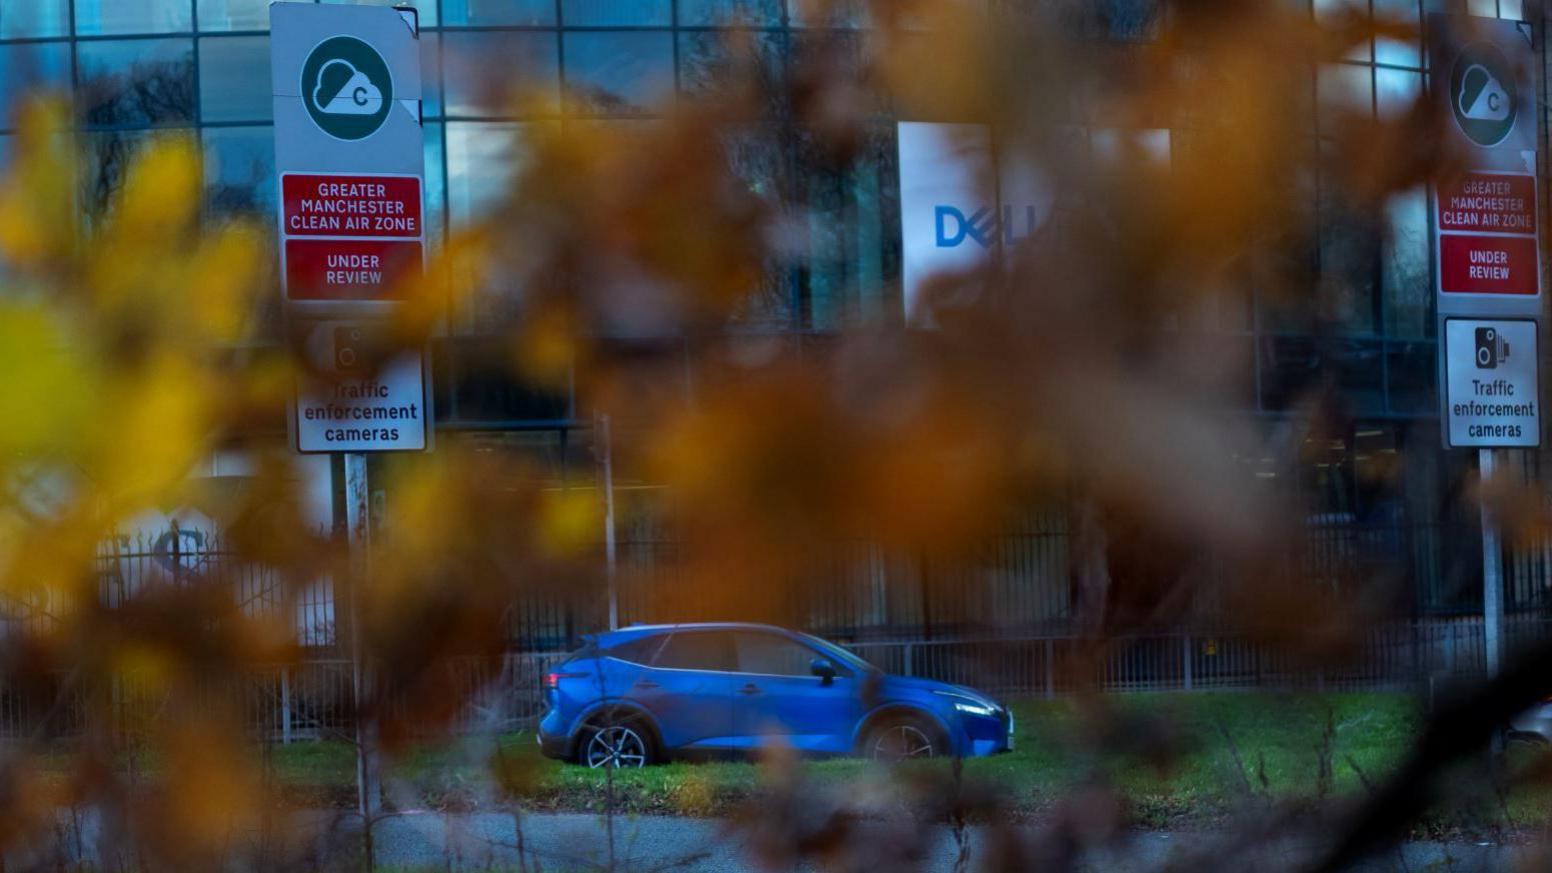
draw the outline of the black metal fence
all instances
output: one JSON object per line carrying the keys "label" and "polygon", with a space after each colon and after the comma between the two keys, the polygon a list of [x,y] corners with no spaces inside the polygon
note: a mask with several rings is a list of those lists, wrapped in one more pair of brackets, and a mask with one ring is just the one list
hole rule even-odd
{"label": "black metal fence", "polygon": [[[1088,640],[1066,627],[1072,607],[1064,520],[1035,515],[1001,539],[955,563],[903,560],[865,543],[834,559],[823,577],[795,584],[788,623],[840,640],[888,671],[969,684],[1006,696],[1062,694],[1081,688],[1115,691],[1303,686],[1329,688],[1420,687],[1439,678],[1479,675],[1485,660],[1480,619],[1415,614],[1372,628],[1344,659],[1317,662],[1229,629],[1206,632],[1167,628],[1122,639]],[[349,663],[340,644],[333,589],[329,579],[284,580],[271,568],[241,561],[215,533],[174,526],[144,535],[114,538],[98,551],[99,598],[114,608],[160,586],[215,586],[230,593],[233,607],[244,614],[289,623],[303,656],[300,662],[257,666],[242,683],[201,690],[242,713],[255,736],[280,741],[347,735],[352,725]],[[536,596],[511,604],[509,653],[497,658],[456,658],[441,665],[447,686],[461,689],[469,703],[456,719],[455,729],[508,731],[529,723],[540,709],[541,675],[586,632],[607,621],[607,582],[602,578],[566,598]],[[1479,563],[1442,557],[1438,544],[1458,535],[1437,525],[1381,528],[1326,524],[1310,528],[1304,573],[1337,586],[1363,584],[1366,575],[1437,589],[1443,566]],[[672,543],[631,535],[620,544],[619,606],[622,623],[739,617],[665,615],[653,593],[675,571]],[[69,734],[81,729],[83,708],[70,699],[81,692],[61,685],[58,689],[32,687],[24,694],[0,686],[0,735]],[[1552,624],[1537,611],[1546,603],[1548,552],[1521,550],[1507,556],[1507,603],[1518,609],[1505,632],[1511,644],[1552,634]],[[41,591],[0,600],[0,636],[46,632],[69,605],[52,600],[60,595]],[[125,673],[111,690],[117,728],[124,730],[166,716],[154,688]],[[415,700],[389,701],[393,713],[413,719]]]}

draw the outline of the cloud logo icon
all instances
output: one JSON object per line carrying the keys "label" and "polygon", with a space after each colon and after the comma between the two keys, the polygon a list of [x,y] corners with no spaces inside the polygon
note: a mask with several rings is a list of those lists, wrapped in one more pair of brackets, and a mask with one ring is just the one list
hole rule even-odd
{"label": "cloud logo icon", "polygon": [[1458,98],[1458,109],[1463,117],[1474,120],[1496,122],[1509,118],[1512,102],[1507,92],[1495,76],[1482,64],[1473,64],[1464,72]]}
{"label": "cloud logo icon", "polygon": [[319,72],[316,85],[311,96],[313,103],[319,112],[332,115],[374,115],[381,109],[383,101],[381,90],[371,82],[370,78],[347,61],[335,58],[327,62]]}

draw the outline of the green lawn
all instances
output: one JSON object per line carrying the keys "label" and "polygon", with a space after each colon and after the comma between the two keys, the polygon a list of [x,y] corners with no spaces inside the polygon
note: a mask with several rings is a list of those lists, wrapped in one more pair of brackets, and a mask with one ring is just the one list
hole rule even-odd
{"label": "green lawn", "polygon": [[[1205,693],[1114,695],[1089,700],[1024,701],[1013,704],[1019,729],[1014,753],[964,762],[964,778],[994,785],[1007,809],[1033,814],[1080,783],[1100,781],[1118,787],[1138,825],[1158,827],[1208,824],[1229,810],[1270,800],[1308,802],[1365,791],[1364,782],[1382,780],[1406,752],[1422,718],[1414,697],[1397,694],[1327,694]],[[611,792],[617,810],[702,815],[725,813],[760,787],[762,768],[743,762],[682,763],[614,773],[611,787],[605,773],[542,759],[529,734],[502,736],[495,768],[452,749],[427,748],[393,763],[392,774],[413,784],[426,804],[456,808],[475,803],[494,769],[512,793],[537,808],[602,810]],[[1552,805],[1547,790],[1523,787],[1510,793],[1505,804],[1474,763],[1452,774],[1425,828],[1431,832],[1491,827],[1505,820],[1521,825],[1544,820]],[[341,802],[350,799],[354,776],[352,747],[342,743],[305,743],[273,750],[276,780],[296,791]],[[826,760],[804,764],[804,775],[818,783],[862,791],[883,783],[877,767],[858,760]],[[1510,754],[1511,769],[1546,768],[1544,754],[1521,746]],[[931,762],[924,773],[950,764]]]}

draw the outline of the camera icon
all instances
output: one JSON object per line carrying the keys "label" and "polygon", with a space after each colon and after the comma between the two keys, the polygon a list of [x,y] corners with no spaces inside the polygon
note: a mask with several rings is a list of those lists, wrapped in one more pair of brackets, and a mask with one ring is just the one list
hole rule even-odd
{"label": "camera icon", "polygon": [[358,327],[338,327],[333,330],[334,346],[334,362],[336,370],[343,373],[352,373],[357,371],[361,365],[364,357],[363,347],[365,340],[364,331]]}
{"label": "camera icon", "polygon": [[1479,327],[1474,330],[1476,365],[1478,369],[1496,369],[1499,363],[1507,361],[1510,357],[1510,344],[1500,337],[1494,327]]}

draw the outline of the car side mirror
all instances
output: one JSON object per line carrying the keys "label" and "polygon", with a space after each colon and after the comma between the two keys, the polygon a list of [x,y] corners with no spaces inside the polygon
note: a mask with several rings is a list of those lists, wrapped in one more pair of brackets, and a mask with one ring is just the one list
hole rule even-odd
{"label": "car side mirror", "polygon": [[830,660],[823,658],[816,658],[811,661],[810,666],[812,674],[821,678],[823,685],[831,685],[837,674],[836,668]]}

